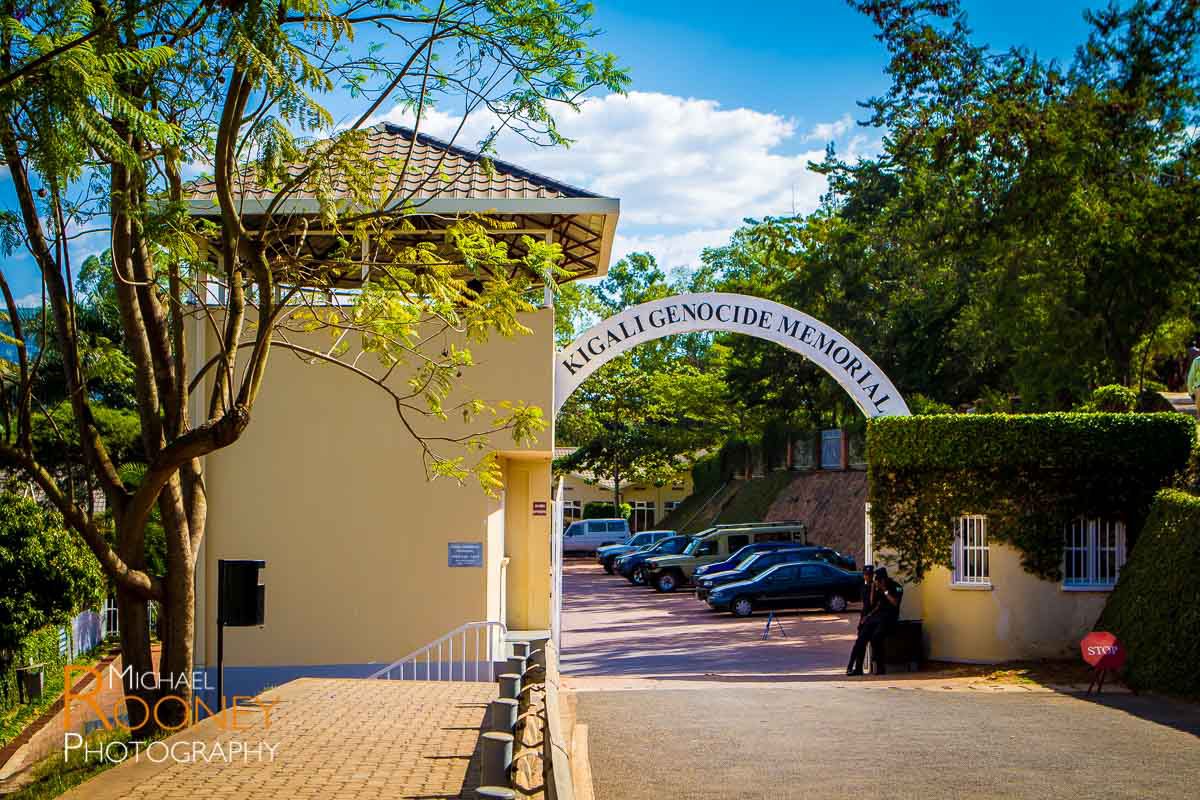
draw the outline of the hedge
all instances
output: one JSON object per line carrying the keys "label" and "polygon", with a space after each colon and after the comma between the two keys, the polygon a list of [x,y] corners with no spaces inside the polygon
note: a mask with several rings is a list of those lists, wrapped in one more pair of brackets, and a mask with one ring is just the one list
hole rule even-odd
{"label": "hedge", "polygon": [[603,519],[621,517],[619,518],[629,519],[632,513],[632,506],[628,503],[622,503],[620,506],[620,513],[614,513],[614,506],[612,502],[598,501],[589,501],[584,505],[582,513],[583,519],[593,519],[598,518]]}
{"label": "hedge", "polygon": [[48,683],[57,674],[61,675],[63,665],[67,662],[67,656],[60,651],[60,637],[63,626],[55,625],[46,627],[27,636],[15,650],[9,653],[7,658],[0,662],[0,718],[4,718],[11,709],[18,706],[17,669],[30,663],[44,663]]}
{"label": "hedge", "polygon": [[1131,552],[1096,627],[1116,634],[1127,649],[1126,680],[1133,687],[1196,697],[1200,696],[1200,580],[1200,498],[1177,490],[1164,490],[1157,495],[1137,545]]}
{"label": "hedge", "polygon": [[987,514],[989,538],[1016,547],[1027,571],[1046,579],[1061,580],[1063,526],[1077,515],[1114,516],[1126,520],[1127,536],[1132,547],[1155,494],[1186,466],[1197,435],[1194,419],[1179,413],[1147,414],[1059,413],[1019,415],[999,414],[914,416],[877,418],[868,425],[869,498],[875,547],[894,551],[900,567],[917,581],[934,565],[951,566],[952,518],[965,513]]}

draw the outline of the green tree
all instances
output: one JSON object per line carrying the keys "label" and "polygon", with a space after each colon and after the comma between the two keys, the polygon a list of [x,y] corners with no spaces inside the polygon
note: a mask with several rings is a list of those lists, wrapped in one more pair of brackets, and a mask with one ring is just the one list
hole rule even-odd
{"label": "green tree", "polygon": [[[76,442],[91,483],[105,494],[114,532],[67,488],[35,447],[36,395],[49,363],[20,317],[3,270],[0,281],[16,356],[3,371],[0,401],[5,420],[0,463],[32,480],[71,530],[83,538],[117,587],[124,664],[136,675],[152,672],[146,603],[161,602],[164,622],[160,674],[174,687],[193,672],[194,568],[209,511],[200,458],[236,443],[253,420],[269,358],[278,350],[354,372],[389,395],[431,474],[495,486],[498,478],[489,435],[504,431],[525,442],[544,424],[539,408],[488,407],[474,399],[449,408],[446,399],[471,360],[469,347],[442,350],[437,332],[460,332],[471,341],[523,333],[519,318],[536,286],[560,276],[560,247],[526,238],[519,256],[494,236],[494,221],[476,218],[447,219],[445,240],[431,245],[406,243],[414,196],[437,193],[442,185],[411,187],[406,159],[367,159],[364,128],[379,111],[398,105],[412,110],[417,126],[437,102],[496,115],[497,127],[479,146],[487,154],[502,129],[542,143],[565,145],[554,118],[594,86],[621,91],[628,79],[611,56],[592,50],[591,7],[584,3],[537,0],[471,0],[433,5],[283,0],[219,3],[44,2],[22,5],[0,1],[0,147],[17,199],[3,216],[5,244],[26,250],[40,272],[48,312],[44,335],[53,339]],[[78,230],[103,227],[112,241],[107,267],[116,305],[100,309],[106,321],[118,320],[139,428],[137,462],[147,466],[132,482],[98,412],[100,388],[90,383],[70,246]],[[220,352],[209,364],[190,363],[187,318],[211,277],[226,288],[221,301],[202,308]],[[202,222],[188,214],[184,169],[189,164],[210,164],[214,222]],[[454,414],[467,418],[479,433],[453,442],[417,427]],[[156,510],[165,535],[165,571],[155,575],[147,561],[147,524]],[[349,276],[361,276],[364,242],[371,271],[351,303],[317,303]],[[266,212],[250,220],[237,195],[251,181],[269,195]],[[323,102],[336,91],[358,106],[347,124],[337,124]],[[330,333],[329,349],[308,349],[289,341],[287,330]],[[298,192],[317,198],[311,217],[277,213]],[[317,228],[328,232],[333,246],[310,249],[289,245]],[[377,362],[376,371],[361,368],[345,341],[356,341]],[[126,687],[153,706],[157,691]]]}
{"label": "green tree", "polygon": [[65,528],[60,514],[43,508],[32,499],[6,492],[0,495],[0,585],[5,588],[0,594],[0,651],[14,651],[26,636],[48,625],[67,622],[78,610],[95,605],[103,596],[105,580],[97,562],[81,539]]}

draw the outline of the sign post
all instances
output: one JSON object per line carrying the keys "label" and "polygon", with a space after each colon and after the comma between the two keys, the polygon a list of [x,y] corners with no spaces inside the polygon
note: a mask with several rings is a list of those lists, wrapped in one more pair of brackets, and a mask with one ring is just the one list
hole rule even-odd
{"label": "sign post", "polygon": [[1111,632],[1092,632],[1083,638],[1080,643],[1082,657],[1094,670],[1092,681],[1086,693],[1090,695],[1094,687],[1097,694],[1101,694],[1106,674],[1122,669],[1126,659],[1125,649]]}
{"label": "sign post", "polygon": [[224,685],[223,679],[224,657],[223,634],[225,626],[241,627],[260,626],[265,623],[265,586],[259,581],[259,571],[267,565],[263,560],[234,560],[218,559],[217,635],[217,706],[222,712],[225,706],[223,693]]}

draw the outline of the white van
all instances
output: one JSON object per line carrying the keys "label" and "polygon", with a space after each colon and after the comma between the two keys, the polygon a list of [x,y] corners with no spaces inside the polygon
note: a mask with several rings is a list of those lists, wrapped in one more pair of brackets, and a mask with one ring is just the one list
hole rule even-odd
{"label": "white van", "polygon": [[563,553],[593,553],[601,546],[619,543],[631,537],[627,520],[611,518],[612,519],[591,519],[574,522],[563,533]]}

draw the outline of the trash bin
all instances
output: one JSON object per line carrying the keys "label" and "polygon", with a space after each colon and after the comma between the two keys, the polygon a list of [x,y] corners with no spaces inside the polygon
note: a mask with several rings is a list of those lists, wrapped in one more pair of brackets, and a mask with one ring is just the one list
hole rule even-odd
{"label": "trash bin", "polygon": [[37,664],[17,669],[20,692],[24,697],[24,702],[31,702],[41,697],[43,693],[45,676],[43,664]]}
{"label": "trash bin", "polygon": [[[901,669],[912,671],[919,670],[923,662],[923,637],[921,620],[900,620],[887,636],[885,642],[887,665],[888,670]],[[873,662],[874,655],[868,647],[868,666]],[[871,668],[864,664],[864,668]]]}

